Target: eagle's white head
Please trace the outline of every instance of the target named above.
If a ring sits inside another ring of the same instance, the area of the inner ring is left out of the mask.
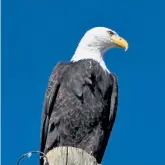
[[[84,59],[92,59],[98,61],[105,71],[106,69],[109,73],[109,71],[106,66],[103,60],[103,55],[105,51],[111,48],[120,47],[125,49],[126,51],[128,48],[128,43],[122,38],[114,31],[110,29],[103,27],[95,27],[86,32],[82,39],[81,40],[71,60],[72,61],[76,61]]]

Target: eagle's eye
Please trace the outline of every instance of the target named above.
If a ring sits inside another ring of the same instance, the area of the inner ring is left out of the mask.
[[[107,32],[111,35],[112,35],[116,34],[112,31],[109,31]]]

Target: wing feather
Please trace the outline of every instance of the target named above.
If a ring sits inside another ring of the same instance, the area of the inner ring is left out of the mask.
[[[111,127],[112,130],[112,126],[113,126],[117,111],[118,99],[118,86],[117,77],[113,74],[111,73],[112,78],[113,78],[112,93],[110,103],[110,107],[109,122],[112,123],[108,126]]]
[[[46,91],[43,107],[42,119],[41,126],[41,144],[40,149],[43,153],[44,151],[47,137],[49,122],[50,118],[56,98],[60,85],[60,80],[62,75],[65,70],[65,67],[66,65],[60,62],[60,63],[57,64],[52,73],[48,83],[48,87]]]

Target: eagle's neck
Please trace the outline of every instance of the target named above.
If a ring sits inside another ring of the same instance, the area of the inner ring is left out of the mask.
[[[74,54],[71,60],[72,61],[74,62],[85,59],[92,59],[96,61],[100,64],[103,69],[104,70],[108,72],[109,74],[110,72],[106,66],[106,65],[103,59],[103,53],[105,52],[100,51],[100,49],[96,47],[83,46],[79,45]]]

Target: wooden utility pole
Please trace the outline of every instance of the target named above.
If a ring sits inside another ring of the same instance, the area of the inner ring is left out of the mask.
[[[49,165],[99,165],[96,161],[96,159],[91,155],[87,153],[81,149],[76,148],[72,147],[57,147],[48,152],[46,155],[48,159]]]

